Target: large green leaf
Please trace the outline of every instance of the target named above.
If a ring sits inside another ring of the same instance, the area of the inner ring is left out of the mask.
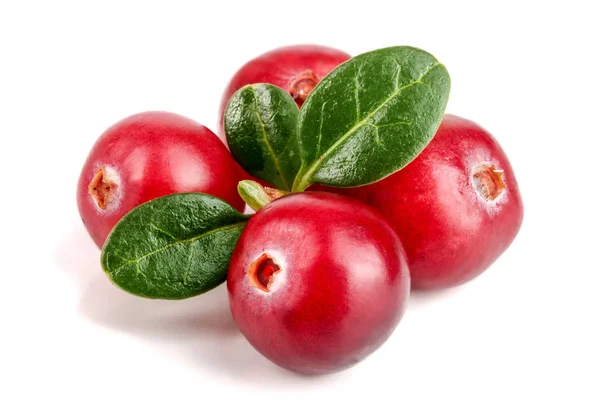
[[[139,296],[157,299],[181,299],[191,297],[212,289],[226,280],[228,265],[235,245],[249,217],[241,214],[227,203],[215,197],[200,193],[185,193],[161,197],[138,206],[122,218],[111,232],[104,245],[101,258],[102,267],[113,283],[126,291]]]
[[[297,105],[287,92],[275,86],[267,84],[254,84],[242,88],[233,95],[228,104],[224,117],[224,126],[229,147],[234,157],[243,168],[250,174],[269,183],[282,190],[290,190],[294,179],[300,166],[300,159],[297,134],[297,122],[299,111]]]
[[[426,51],[410,47],[391,47],[362,54],[337,67],[317,85],[303,105],[299,120],[299,131],[302,165],[293,186],[293,191],[301,191],[314,183],[343,187],[353,187],[375,182],[401,169],[416,157],[432,139],[442,119],[450,91],[450,79],[445,67]]]

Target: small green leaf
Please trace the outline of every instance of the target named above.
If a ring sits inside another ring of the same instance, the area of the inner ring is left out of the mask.
[[[300,159],[297,134],[297,123],[299,112],[297,105],[288,93],[278,87],[267,84],[256,84],[244,87],[237,91],[230,100],[226,109],[224,117],[224,126],[229,147],[233,156],[246,171],[253,176],[269,183],[282,190],[290,190],[294,179],[300,166]]]
[[[260,209],[274,200],[289,194],[289,192],[267,187],[264,187],[255,181],[247,180],[241,180],[238,185],[238,192],[242,199],[255,211],[259,211]]]
[[[158,198],[136,207],[120,220],[109,235],[102,250],[101,263],[103,269],[114,284],[126,291],[139,296],[156,299],[183,299],[203,293],[217,286],[226,280],[228,265],[235,245],[249,217],[240,213],[221,199],[201,193],[181,193]]]
[[[341,187],[354,187],[375,182],[403,168],[421,152],[433,137],[442,119],[450,91],[450,79],[445,67],[427,52],[411,47],[391,47],[359,55],[336,68],[315,87],[302,107],[299,123],[299,131],[302,165],[293,186],[293,191],[302,191],[311,184],[318,183]]]

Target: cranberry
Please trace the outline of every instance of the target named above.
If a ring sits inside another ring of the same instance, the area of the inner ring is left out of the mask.
[[[352,57],[348,54],[339,50],[327,47],[312,45],[297,45],[276,49],[266,53],[246,63],[233,77],[223,95],[220,108],[221,120],[219,128],[219,135],[225,140],[222,119],[227,104],[232,95],[239,89],[246,85],[256,83],[269,83],[288,91],[300,106],[318,82],[337,66]]]
[[[157,197],[180,192],[203,192],[222,198],[240,210],[245,205],[237,193],[238,172],[234,160],[216,135],[205,127],[183,116],[165,112],[146,112],[128,117],[109,128],[97,141],[91,151],[80,174],[77,195],[79,211],[89,233],[96,244],[101,247],[110,231],[123,215],[138,205]]]
[[[415,160],[402,170],[374,184],[350,189],[337,189],[333,190],[363,201],[380,211],[396,231],[402,241],[408,257],[411,273],[411,286],[420,289],[437,289],[459,285],[475,278],[491,265],[508,247],[517,235],[523,216],[523,206],[516,179],[509,161],[497,141],[487,132],[475,123],[453,115],[446,115],[433,140]]]
[[[251,218],[234,251],[230,265],[227,283],[232,314],[239,328],[252,345],[265,356],[282,367],[302,373],[319,374],[338,371],[359,362],[379,347],[391,334],[403,315],[409,291],[409,271],[401,243],[394,231],[380,215],[363,203],[335,194],[316,192],[306,192],[285,196],[265,206]]]

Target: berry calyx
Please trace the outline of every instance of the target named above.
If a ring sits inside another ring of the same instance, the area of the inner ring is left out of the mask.
[[[474,185],[479,195],[487,201],[492,201],[498,198],[506,188],[506,185],[503,179],[504,171],[493,165],[487,164],[480,164],[475,170],[472,177]]]
[[[263,253],[257,260],[250,264],[248,271],[248,277],[250,285],[264,292],[270,292],[270,288],[274,280],[275,276],[281,269],[279,265],[266,253]]]
[[[319,81],[319,79],[312,70],[306,69],[296,76],[290,81],[289,88],[289,93],[299,106],[302,105]]]
[[[106,210],[113,200],[116,198],[116,194],[119,188],[118,177],[112,169],[102,166],[96,173],[88,186],[88,193],[94,200],[99,209]]]

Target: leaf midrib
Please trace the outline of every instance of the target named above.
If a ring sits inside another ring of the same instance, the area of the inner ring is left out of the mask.
[[[258,99],[256,94],[256,90],[252,87],[249,87],[252,91],[256,109],[254,112],[260,124],[263,135],[263,139],[266,145],[274,160],[275,166],[284,185],[286,186],[285,190],[291,190],[290,186],[285,177],[285,175],[279,163],[279,160],[268,139],[266,131],[266,126],[262,119],[258,110],[259,106],[258,103]]]
[[[371,118],[380,110],[403,90],[420,83],[424,77],[428,75],[433,69],[441,65],[440,61],[436,63],[428,68],[418,79],[397,89],[376,108],[371,112],[361,121],[356,124],[341,137],[326,151],[316,160],[312,164],[305,174],[303,174],[297,182],[294,182],[292,189],[293,192],[304,190],[309,183],[307,183],[307,178],[311,177],[317,169],[333,151],[346,142],[352,134],[367,124],[367,121]]]
[[[201,239],[221,231],[225,231],[230,229],[244,225],[248,222],[243,220],[242,222],[236,223],[229,225],[224,226],[213,229],[201,234],[187,239],[177,240],[170,243],[158,249],[152,251],[138,258],[132,259],[127,259],[121,256],[125,263],[115,269],[105,269],[112,274],[118,272],[122,268],[128,265],[135,264],[139,263],[146,258],[158,253],[162,252],[176,245],[183,244],[190,244],[195,242]]]

